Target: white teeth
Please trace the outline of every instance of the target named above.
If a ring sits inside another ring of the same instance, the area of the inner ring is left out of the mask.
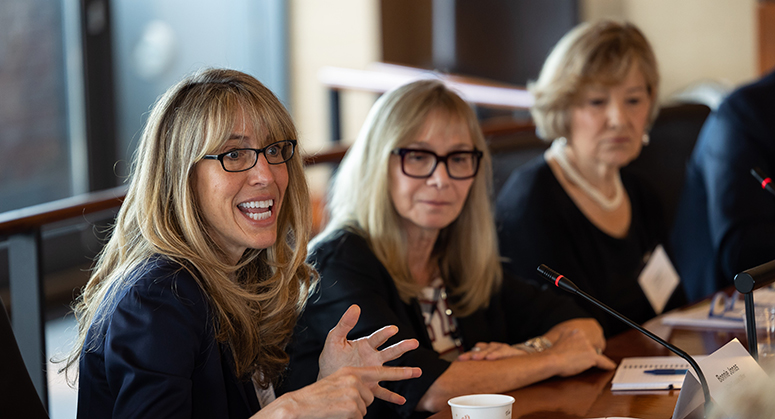
[[[254,220],[258,221],[266,219],[270,217],[272,213],[271,211],[264,211],[266,212],[254,213],[247,213],[247,216]]]
[[[239,204],[240,207],[247,208],[269,208],[273,205],[273,201],[274,200],[270,199],[269,200],[257,201],[253,201]]]
[[[272,207],[274,203],[272,198],[267,200],[245,202],[238,205],[238,207],[245,209],[268,209]],[[272,216],[272,210],[256,212],[251,212],[243,211],[243,213],[249,217],[254,220],[259,221],[267,219]]]

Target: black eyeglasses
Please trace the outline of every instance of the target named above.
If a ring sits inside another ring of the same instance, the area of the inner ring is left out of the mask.
[[[239,172],[248,170],[254,167],[257,163],[259,154],[263,154],[269,164],[275,165],[285,163],[293,157],[297,141],[295,140],[283,140],[268,145],[262,149],[246,148],[235,149],[216,155],[205,155],[202,159],[210,159],[219,160],[224,170],[228,172]]]
[[[483,155],[481,151],[475,149],[471,151],[454,151],[444,156],[440,156],[431,151],[405,148],[400,148],[392,151],[393,154],[401,156],[401,164],[402,172],[407,176],[415,178],[427,178],[431,176],[435,170],[439,162],[445,163],[446,171],[450,178],[459,180],[472,178],[477,174],[480,160]]]

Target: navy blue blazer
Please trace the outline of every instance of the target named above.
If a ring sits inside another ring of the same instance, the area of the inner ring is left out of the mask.
[[[750,169],[757,166],[771,176],[775,176],[775,71],[754,83],[741,87],[727,97],[705,123],[687,166],[685,182],[671,236],[674,263],[691,300],[697,300],[719,289],[731,285],[735,274],[775,259],[775,198],[762,190],[750,173]]]
[[[154,258],[127,276],[127,286],[112,307],[105,305],[100,309],[112,311],[102,323],[92,325],[87,335],[86,345],[80,360],[78,406],[77,418],[247,418],[260,409],[252,382],[239,380],[235,375],[234,362],[228,345],[217,342],[214,333],[214,319],[207,297],[190,273],[177,264],[161,258]]]

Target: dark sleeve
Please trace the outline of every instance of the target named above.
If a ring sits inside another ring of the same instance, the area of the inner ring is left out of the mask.
[[[579,307],[569,296],[559,295],[548,289],[542,289],[536,285],[523,279],[519,279],[505,271],[501,289],[493,297],[489,306],[481,316],[478,312],[468,317],[458,319],[466,348],[469,349],[478,342],[501,342],[511,344],[519,343],[533,337],[540,336],[559,323],[575,318],[592,317],[588,313]]]
[[[600,265],[605,263],[602,254],[594,249],[586,230],[578,225],[585,221],[578,214],[578,210],[553,176],[546,162],[541,158],[525,168],[512,174],[499,194],[496,204],[499,245],[502,255],[505,259],[504,268],[517,277],[523,278],[558,296],[570,296],[565,292],[556,288],[538,275],[537,268],[542,263],[562,274],[567,275],[581,288],[591,292],[594,278],[589,278],[590,272],[597,272]],[[570,297],[574,302],[598,321],[609,336],[616,325],[602,310],[584,302],[579,303],[578,297]],[[559,308],[560,312],[571,309],[569,305]]]
[[[427,341],[427,337],[420,336],[416,328],[417,322],[422,322],[421,314],[414,311],[414,305],[403,303],[398,297],[397,291],[388,272],[371,252],[364,239],[347,233],[341,240],[334,240],[325,244],[312,256],[321,277],[317,291],[311,296],[295,330],[293,341],[288,349],[291,361],[280,392],[296,390],[315,381],[319,370],[317,362],[328,332],[334,327],[343,313],[353,304],[360,305],[361,313],[358,323],[347,338],[352,339],[366,336],[387,325],[397,325],[400,331],[385,344],[391,345],[401,340],[413,338],[420,340],[421,347],[387,364],[390,365],[419,367],[423,370],[420,378],[395,382],[384,382],[383,386],[405,397],[407,401],[403,406],[393,405],[378,400],[369,408],[370,416],[374,412],[389,409],[393,411],[391,416],[410,417],[419,401],[431,385],[448,367],[449,363],[439,358],[438,354],[422,342]]]
[[[700,167],[707,192],[710,235],[721,272],[730,285],[734,275],[744,270],[772,260],[775,255],[775,198],[761,189],[750,173],[751,168],[758,166],[771,175],[775,167],[773,148],[775,144],[775,127],[763,125],[763,118],[773,119],[775,108],[775,88],[771,87],[765,91],[770,97],[757,100],[741,94],[731,96],[710,119],[701,135],[706,136],[707,148],[701,157],[703,161]]]
[[[573,272],[574,281],[586,282],[587,278],[579,277],[586,272],[575,248],[571,230],[567,226],[573,222],[569,214],[575,208],[569,208],[563,203],[566,199],[558,195],[558,190],[551,182],[548,166],[537,170],[533,168],[526,172],[513,174],[509,179],[499,195],[496,204],[496,216],[498,224],[499,247],[502,255],[505,259],[504,268],[517,277],[527,279],[545,290],[550,285],[537,274],[537,267],[543,263],[558,272]]]
[[[207,304],[199,287],[187,273],[170,277],[140,281],[121,299],[109,321],[105,338],[104,358],[106,375],[110,391],[115,395],[114,418],[192,418],[192,374],[197,366],[196,359],[205,338],[209,318]]]
[[[511,334],[511,343],[521,342],[529,338],[541,335],[559,323],[576,318],[592,317],[589,313],[579,307],[569,295],[560,295],[550,290],[541,288],[532,283],[521,280],[510,275],[505,275],[503,289],[501,297],[504,312]]]

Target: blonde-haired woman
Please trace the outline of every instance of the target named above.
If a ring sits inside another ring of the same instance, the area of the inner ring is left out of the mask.
[[[363,316],[355,330],[361,334],[373,332],[383,321],[400,327],[395,339],[418,338],[421,347],[399,359],[397,365],[419,365],[423,370],[422,378],[385,385],[407,397],[406,405],[392,406],[376,401],[369,409],[368,417],[410,417],[442,409],[450,397],[466,393],[506,391],[556,375],[571,375],[595,366],[610,368],[614,365],[599,352],[605,344],[599,325],[580,310],[573,311],[574,304],[502,276],[489,198],[490,158],[473,109],[439,80],[413,82],[383,95],[373,107],[360,134],[341,165],[334,181],[330,202],[330,224],[314,241],[310,257],[321,274],[321,283],[301,317],[288,351],[291,361],[283,389],[292,390],[312,382],[317,374],[315,357],[336,319],[351,303],[363,306]],[[555,315],[555,305],[568,305],[568,311]],[[535,337],[518,347],[509,346]]]
[[[641,271],[658,244],[664,242],[666,231],[659,201],[638,179],[620,174],[620,169],[638,156],[643,145],[648,143],[648,128],[656,117],[659,77],[655,56],[647,40],[634,25],[609,21],[580,24],[560,40],[548,57],[538,79],[530,88],[536,99],[531,111],[540,135],[554,142],[545,154],[515,171],[503,186],[496,203],[500,246],[503,256],[510,260],[506,268],[526,278],[535,278],[536,267],[545,264],[573,279],[581,288],[638,322],[642,322],[656,315],[638,282]],[[627,327],[591,305],[583,306],[596,316],[610,337]],[[679,286],[675,304],[679,304],[681,291]]]
[[[213,69],[194,74],[168,90],[153,107],[137,150],[127,193],[110,238],[74,311],[79,323],[79,339],[67,367],[79,366],[78,418],[141,417],[220,418],[275,417],[361,417],[374,396],[400,403],[402,398],[378,386],[377,381],[411,378],[420,371],[384,367],[380,364],[417,345],[409,341],[378,353],[375,349],[396,330],[389,327],[360,342],[347,342],[346,336],[359,314],[351,308],[334,330],[321,359],[321,381],[275,400],[271,387],[285,367],[288,358],[284,349],[316,274],[305,262],[310,220],[310,204],[301,160],[296,153],[296,132],[289,115],[274,95],[254,78],[236,71]],[[353,360],[372,368],[338,368]]]

